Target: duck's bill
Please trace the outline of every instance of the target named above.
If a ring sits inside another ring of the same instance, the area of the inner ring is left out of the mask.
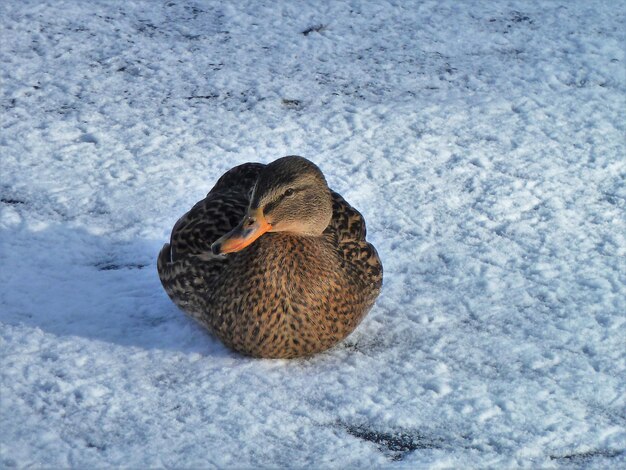
[[[251,244],[261,236],[272,228],[270,224],[265,220],[261,210],[256,210],[245,217],[243,221],[232,230],[212,244],[211,249],[214,254],[225,254],[239,251]]]

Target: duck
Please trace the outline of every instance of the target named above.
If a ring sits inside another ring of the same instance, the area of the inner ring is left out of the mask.
[[[352,333],[373,306],[382,288],[383,268],[376,248],[366,240],[366,225],[363,216],[338,193],[330,189],[320,168],[308,159],[293,155],[280,158],[268,164],[247,163],[234,167],[221,176],[206,197],[197,203],[175,223],[170,238],[158,254],[157,269],[163,288],[174,304],[232,349],[244,355],[259,358],[292,358],[310,356],[335,346]]]

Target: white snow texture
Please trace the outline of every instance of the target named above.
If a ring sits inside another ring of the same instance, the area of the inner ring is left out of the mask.
[[[1,356],[0,467],[347,468],[482,468],[551,467],[617,468],[626,466],[626,5],[624,1],[349,1],[343,2],[6,0],[0,3],[1,116],[0,155],[0,345]],[[319,164],[331,186],[363,213],[386,270],[382,294],[366,319],[345,342],[322,354],[302,360],[255,360],[233,353],[176,308],[160,287],[155,258],[177,218],[203,197],[225,170],[247,161],[269,162],[290,153],[304,156]]]

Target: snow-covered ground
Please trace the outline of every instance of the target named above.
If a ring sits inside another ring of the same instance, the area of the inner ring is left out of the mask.
[[[626,460],[626,4],[622,1],[544,1],[296,2],[7,0],[0,2],[0,348],[1,352],[0,467],[390,467],[625,467]],[[207,192],[226,169],[246,161],[267,162],[288,154],[300,154],[318,163],[332,186],[362,212],[385,267],[385,284],[379,301],[355,333],[335,349],[302,361],[253,360],[232,353],[175,308],[159,285],[155,259],[175,220]]]

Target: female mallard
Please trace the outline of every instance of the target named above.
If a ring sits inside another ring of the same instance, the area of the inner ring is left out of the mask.
[[[305,158],[290,155],[268,164],[248,163],[233,168],[222,176],[211,191],[174,225],[169,244],[165,244],[158,257],[158,270],[163,287],[174,303],[220,338],[228,346],[242,353],[256,357],[287,358],[308,355],[325,350],[343,339],[355,329],[377,298],[382,284],[382,264],[374,247],[366,241],[366,227],[362,216],[338,194],[330,190],[320,169]]]

